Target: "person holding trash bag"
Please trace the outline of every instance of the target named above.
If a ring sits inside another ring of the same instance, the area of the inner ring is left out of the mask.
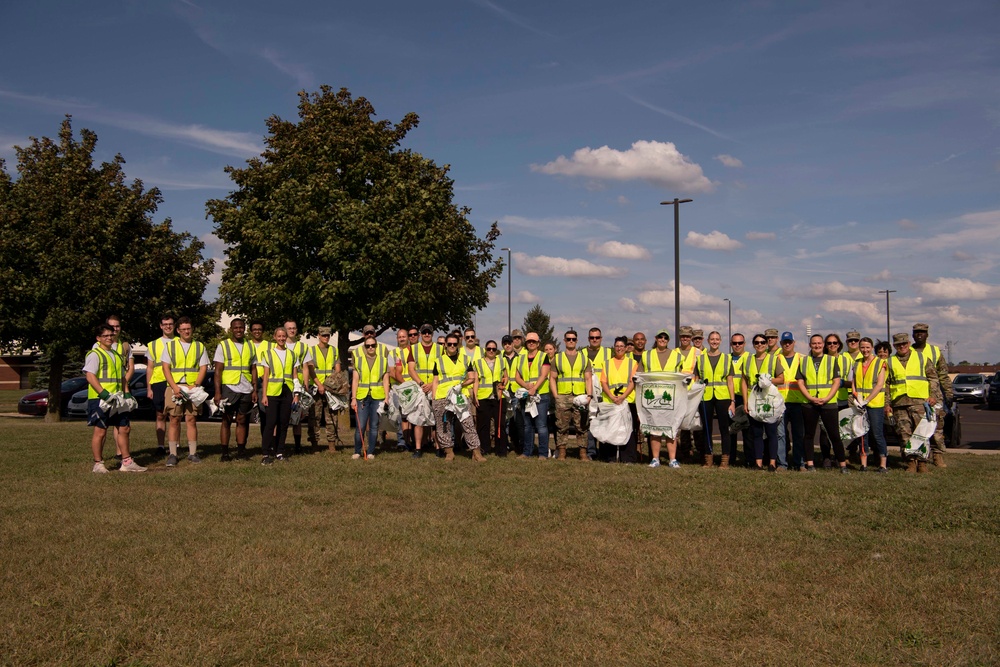
[[[814,440],[820,419],[829,437],[842,474],[849,472],[844,445],[840,436],[837,397],[841,381],[839,356],[824,353],[825,342],[821,335],[813,335],[810,339],[810,355],[801,361],[796,378],[800,392],[807,400],[802,409],[805,428],[804,462],[806,471],[814,471]]]
[[[888,459],[887,446],[883,431],[885,404],[884,388],[887,375],[887,365],[885,361],[874,354],[874,345],[871,338],[865,337],[860,339],[859,349],[861,356],[854,362],[852,394],[860,406],[866,410],[869,427],[868,435],[864,436],[860,451],[863,470],[867,467],[867,455],[871,452],[871,440],[874,439],[880,460],[878,473],[888,473]]]
[[[283,326],[275,330],[272,344],[258,361],[262,371],[262,382],[264,394],[260,401],[266,411],[266,421],[267,427],[263,434],[262,441],[263,456],[261,465],[270,465],[275,461],[285,461],[284,449],[293,405],[298,402],[298,396],[294,391],[296,378],[301,366],[301,360],[288,345],[288,332]]]
[[[895,353],[889,360],[889,382],[891,405],[886,415],[896,417],[896,428],[899,438],[903,457],[908,459],[906,472],[927,473],[927,459],[906,455],[907,444],[921,420],[926,419],[929,423],[933,420],[941,390],[935,363],[930,356],[925,356],[920,352],[911,349],[909,335],[905,333],[897,333],[892,336]]]
[[[748,405],[749,391],[759,388],[765,389],[773,384],[780,385],[784,379],[781,375],[773,377],[777,365],[776,354],[768,351],[768,339],[761,332],[752,337],[754,353],[745,360],[741,382],[741,393],[744,405]],[[754,446],[755,470],[763,470],[764,435],[767,435],[769,450],[769,471],[777,471],[778,424],[762,422],[749,416],[750,429]]]
[[[637,448],[636,430],[634,425],[638,423],[638,416],[635,404],[635,375],[639,366],[630,355],[626,357],[628,338],[623,335],[615,338],[613,351],[614,355],[609,361],[601,375],[601,383],[603,391],[603,400],[619,405],[623,403],[628,404],[633,426],[629,438],[622,451],[615,452],[621,456],[609,455],[606,460],[619,460],[624,463],[635,463],[637,459]]]

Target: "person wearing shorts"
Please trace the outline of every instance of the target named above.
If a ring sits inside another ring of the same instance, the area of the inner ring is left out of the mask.
[[[114,428],[116,444],[123,458],[120,470],[124,472],[142,472],[147,469],[138,465],[132,458],[129,451],[130,423],[128,413],[118,413],[111,415],[101,407],[101,401],[110,398],[112,388],[116,393],[121,392],[128,398],[127,388],[124,383],[125,373],[125,363],[122,357],[113,349],[114,329],[106,323],[98,327],[95,333],[98,346],[87,353],[83,369],[88,383],[88,424],[94,428],[91,444],[92,448],[94,473],[109,473],[103,461],[103,448],[108,428]]]
[[[221,341],[217,347],[214,357],[215,373],[215,403],[224,411],[220,431],[220,442],[222,450],[220,460],[224,462],[231,460],[229,449],[232,421],[236,422],[237,459],[245,459],[249,456],[246,449],[248,433],[248,416],[256,400],[257,371],[256,366],[256,356],[254,346],[245,338],[246,324],[242,318],[234,318],[230,324],[230,339]]]
[[[155,415],[155,429],[158,447],[161,455],[167,453],[166,442],[167,419],[164,411],[167,382],[162,370],[161,359],[164,349],[175,337],[175,318],[169,314],[163,314],[160,319],[161,337],[147,344],[147,380]]]
[[[175,467],[178,461],[177,456],[180,434],[180,422],[185,420],[189,453],[187,460],[191,463],[200,463],[201,459],[197,454],[197,410],[189,400],[174,401],[174,396],[182,396],[183,390],[190,390],[201,385],[207,373],[208,357],[203,344],[193,339],[193,324],[190,318],[185,316],[178,319],[176,328],[178,336],[167,345],[162,356],[161,365],[168,384],[164,399],[165,413],[169,418],[167,438],[169,453],[166,463],[167,467]]]

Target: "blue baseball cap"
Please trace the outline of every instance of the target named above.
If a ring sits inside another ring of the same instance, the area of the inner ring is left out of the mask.
[[[791,331],[786,331],[781,334],[780,338],[780,342],[794,341],[795,340],[793,335]]]

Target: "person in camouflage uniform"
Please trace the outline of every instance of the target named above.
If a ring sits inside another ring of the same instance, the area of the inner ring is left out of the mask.
[[[941,390],[935,363],[922,353],[911,349],[909,336],[905,333],[893,334],[893,344],[897,352],[890,359],[889,381],[891,401],[891,406],[886,407],[887,416],[896,415],[896,429],[901,445],[901,450],[905,452],[906,444],[918,424],[925,416],[925,402],[936,411],[940,402]],[[913,353],[923,360],[922,366],[923,378],[911,376],[907,378],[906,369]],[[908,463],[907,472],[927,472],[926,461],[911,458]],[[911,394],[920,393],[914,385],[919,385],[924,378],[928,384],[927,397]]]
[[[932,395],[937,406],[936,410],[937,426],[932,443],[933,453],[933,462],[936,467],[946,467],[943,455],[945,448],[944,429],[947,407],[953,400],[952,382],[948,373],[948,367],[940,348],[927,342],[929,325],[925,323],[917,323],[912,327],[913,339],[912,350],[920,352],[932,361],[935,366],[939,382],[939,389],[937,393]]]

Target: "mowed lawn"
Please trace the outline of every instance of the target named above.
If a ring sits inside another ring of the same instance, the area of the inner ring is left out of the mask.
[[[348,452],[307,454],[267,469],[253,462],[219,463],[216,424],[200,424],[205,463],[166,470],[155,450],[151,423],[135,425],[133,443],[147,474],[90,474],[89,429],[83,424],[4,418],[0,420],[2,511],[0,515],[0,664],[228,665],[549,665],[983,665],[1000,663],[1000,507],[1000,457],[953,454],[947,469],[919,475],[764,473],[550,461],[490,460],[483,465],[385,452],[372,462],[352,461]]]

